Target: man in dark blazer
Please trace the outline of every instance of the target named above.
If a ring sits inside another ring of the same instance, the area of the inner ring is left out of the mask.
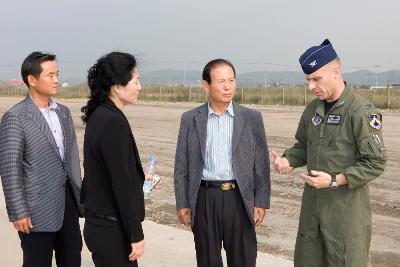
[[[235,69],[229,61],[222,59],[216,59],[208,63],[203,70],[203,87],[209,96],[209,101],[203,105],[186,112],[182,116],[176,151],[174,178],[177,213],[181,223],[192,227],[196,250],[197,266],[222,266],[221,251],[222,243],[226,251],[228,266],[256,266],[257,246],[255,226],[261,224],[265,215],[265,209],[269,208],[270,190],[270,174],[267,142],[262,117],[260,112],[244,107],[232,101],[236,90]]]
[[[75,132],[70,112],[67,107],[57,103],[51,98],[56,94],[58,85],[58,68],[54,55],[37,52],[32,52],[24,61],[21,68],[22,77],[29,89],[29,93],[26,98],[7,111],[2,118],[0,126],[0,172],[9,219],[17,230],[21,241],[21,247],[23,251],[23,266],[51,266],[54,249],[58,266],[80,266],[82,244],[78,218],[78,208],[81,180],[79,156]]]

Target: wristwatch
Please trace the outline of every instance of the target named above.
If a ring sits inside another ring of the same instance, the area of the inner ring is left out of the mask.
[[[335,174],[331,174],[331,181],[330,188],[334,190],[337,190],[338,189],[338,185],[336,180],[336,176]]]

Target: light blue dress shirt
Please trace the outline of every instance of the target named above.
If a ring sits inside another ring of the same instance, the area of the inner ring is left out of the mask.
[[[65,150],[64,141],[64,136],[63,132],[62,127],[57,114],[55,110],[59,107],[58,106],[54,99],[50,98],[49,101],[49,108],[39,108],[43,115],[46,121],[50,128],[56,143],[61,159],[64,160],[64,154]]]
[[[235,179],[232,167],[232,139],[234,115],[232,101],[231,101],[223,114],[221,115],[216,114],[211,108],[208,102],[208,111],[207,132],[206,145],[205,162],[202,175],[203,175],[202,179],[210,181],[217,180],[235,180]]]

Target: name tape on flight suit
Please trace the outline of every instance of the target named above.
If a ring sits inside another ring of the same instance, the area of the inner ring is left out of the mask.
[[[340,124],[341,118],[343,116],[339,115],[332,114],[328,115],[328,116],[326,124]]]

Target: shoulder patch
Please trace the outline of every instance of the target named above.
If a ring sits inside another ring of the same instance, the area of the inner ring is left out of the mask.
[[[369,117],[369,121],[370,121],[369,123],[372,128],[376,129],[380,129],[382,126],[382,115],[379,113],[373,113],[375,114],[370,114]]]

